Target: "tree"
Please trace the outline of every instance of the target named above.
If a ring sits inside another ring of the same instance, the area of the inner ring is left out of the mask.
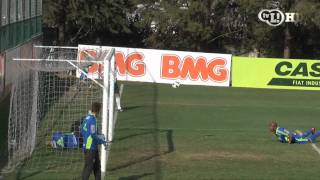
[[[243,32],[245,37],[238,43],[241,47],[241,52],[251,51],[256,48],[261,56],[272,57],[297,58],[315,58],[315,55],[319,52],[316,47],[320,47],[318,42],[319,38],[319,27],[319,23],[320,17],[316,7],[319,7],[319,2],[312,0],[305,1],[287,0],[261,1],[239,0],[241,1],[236,1],[236,7],[238,7],[239,16],[243,16],[243,22],[246,32]],[[285,13],[286,12],[292,12],[300,14],[301,19],[295,23],[284,23],[281,25],[276,27],[272,27],[258,20],[257,15],[261,9],[278,9]],[[231,39],[231,43],[237,44],[237,42]],[[232,54],[243,54],[240,52],[235,52]],[[312,50],[308,50],[310,47]]]
[[[250,28],[248,42],[258,49],[263,56],[272,57],[297,58],[316,58],[317,54],[319,55],[319,51],[317,47],[319,47],[319,31],[320,13],[317,9],[320,7],[320,2],[313,0],[300,1],[294,0],[284,0],[264,1],[260,3],[256,2],[250,2],[247,0],[240,1],[240,6],[249,10],[252,18],[260,9],[266,8],[271,9],[279,9],[283,12],[289,12],[298,13],[300,18],[294,23],[285,23],[277,27],[270,27],[261,22],[255,23],[252,20],[247,22]]]
[[[59,44],[70,44],[87,43],[120,46],[143,47],[162,49],[184,50],[210,52],[229,53],[236,55],[248,55],[249,52],[256,51],[260,56],[271,57],[302,58],[315,58],[319,56],[320,35],[319,31],[320,27],[320,2],[313,0],[300,1],[296,0],[261,0],[257,1],[247,0],[160,0],[87,0],[60,0],[54,1],[44,0],[44,26],[58,28]],[[276,27],[269,26],[258,19],[258,14],[261,9],[278,9],[284,12],[295,12],[300,14],[300,20],[296,23],[285,23]]]
[[[128,0],[58,0],[56,1],[44,0],[44,24],[48,27],[57,28],[59,36],[58,37],[59,44],[76,44],[79,42],[94,42],[99,39],[104,38],[106,34],[112,36],[112,34],[130,33],[130,22],[127,15],[135,9],[135,4]]]
[[[151,11],[145,8],[144,15],[152,18],[145,19],[153,29],[152,33],[150,35],[146,40],[146,45],[154,48],[171,49],[191,50],[200,51],[209,51],[213,49],[213,47],[219,48],[219,43],[209,41],[218,36],[221,28],[219,19],[221,19],[220,15],[223,11],[222,7],[225,3],[221,1],[214,1],[206,0],[202,1],[192,0],[188,1],[188,0],[183,1],[179,0],[174,1],[168,0],[163,0]]]
[[[320,28],[320,12],[319,10],[320,6],[320,2],[316,0],[307,0],[303,1],[296,1],[295,6],[291,9],[299,13],[299,20],[297,24],[295,29],[293,29],[294,39],[293,45],[293,49],[295,49],[293,56],[296,57],[306,58],[319,59],[320,53],[320,32],[319,34]]]
[[[65,40],[64,33],[65,35],[65,25],[66,15],[68,11],[65,7],[66,7],[66,0],[55,0],[57,1],[44,0],[43,3],[43,18],[44,26],[45,26],[58,29],[58,39],[59,43],[63,44]]]

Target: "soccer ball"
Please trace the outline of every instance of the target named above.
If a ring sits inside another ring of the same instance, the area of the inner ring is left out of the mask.
[[[180,82],[179,81],[175,81],[172,85],[173,88],[178,88],[180,86]]]

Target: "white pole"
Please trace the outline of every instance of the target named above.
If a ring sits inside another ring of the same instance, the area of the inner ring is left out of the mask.
[[[30,156],[31,156],[36,144],[36,138],[37,124],[38,102],[38,94],[39,82],[38,71],[34,72],[33,88],[32,107],[32,111],[30,123],[30,127],[29,132],[31,136],[31,140],[30,147],[31,145],[30,152]]]
[[[43,61],[58,62],[64,62],[68,61],[73,62],[79,62],[79,60],[77,59],[61,59],[63,58],[59,59],[39,59],[23,58],[12,58],[12,60],[17,61]],[[102,61],[88,60],[81,60],[81,63],[95,63],[100,64],[104,63]]]
[[[103,88],[105,87],[105,86],[101,84],[93,78],[88,75],[89,74],[85,72],[77,66],[71,62],[69,61],[67,61],[68,63],[74,67],[79,71],[85,75],[86,77],[90,79],[98,85]]]
[[[115,75],[115,59],[114,57],[116,56],[112,56],[110,62],[110,73],[109,94],[109,108],[108,125],[108,140],[110,143],[113,139],[113,135],[114,119],[113,120],[114,115],[113,110],[114,112],[114,93]]]
[[[53,49],[51,48],[58,49],[78,49],[78,47],[66,46],[48,46],[38,45],[34,45],[34,48],[41,48],[50,49],[48,48]]]
[[[103,90],[103,97],[102,116],[102,134],[106,135],[107,136],[106,139],[108,139],[109,138],[107,134],[108,118],[108,91],[109,83],[108,85],[109,79],[109,70],[110,66],[109,65],[110,61],[106,58],[104,60],[104,70],[103,81],[104,85]],[[107,154],[105,149],[104,146],[101,146],[101,179],[103,180],[105,179],[106,171]]]
[[[37,120],[38,104],[38,99],[39,81],[39,76],[38,71],[34,71],[33,90],[32,112],[30,124],[31,126],[30,130],[31,138],[31,144],[30,142],[31,147],[30,152],[30,156],[31,156],[34,150],[36,143]],[[46,59],[46,60],[50,60],[52,58],[51,55],[49,55]],[[54,49],[52,47],[50,50],[50,54],[53,53],[54,51]],[[36,56],[38,56],[39,52]]]

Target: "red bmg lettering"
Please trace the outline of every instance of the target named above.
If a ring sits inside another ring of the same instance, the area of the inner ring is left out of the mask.
[[[116,62],[119,74],[123,76],[127,73],[132,76],[141,76],[145,75],[146,70],[146,66],[144,62],[143,63],[144,57],[144,56],[142,53],[136,52],[130,54],[125,57],[125,56],[122,52],[118,52],[118,50],[115,54]]]
[[[184,57],[183,61],[180,60],[179,56],[175,55],[162,55],[161,76],[162,78],[171,79],[185,79],[189,78],[194,81],[198,80],[200,78],[204,81],[211,80],[217,82],[224,82],[228,80],[228,76],[229,72],[226,66],[227,60],[223,58],[214,58],[209,61],[204,57],[197,57],[195,60],[193,57],[189,56]]]

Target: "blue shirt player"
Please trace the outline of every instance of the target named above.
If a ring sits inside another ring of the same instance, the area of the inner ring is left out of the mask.
[[[106,141],[100,136],[98,136],[97,131],[96,115],[98,115],[100,111],[101,107],[101,104],[96,102],[92,104],[92,106],[91,113],[88,114],[82,123],[81,128],[81,133],[83,137],[83,148],[85,159],[85,164],[82,173],[82,179],[84,180],[88,180],[92,171],[94,172],[94,175],[96,180],[100,180],[101,178],[100,160],[99,156],[98,145],[103,144],[106,146]]]
[[[312,143],[316,141],[316,138],[320,136],[320,132],[316,132],[316,128],[312,128],[307,131],[303,133],[298,133],[289,131],[281,126],[280,128],[276,122],[271,122],[269,127],[271,132],[276,135],[277,138],[280,142],[285,143],[291,144],[295,143],[300,144]]]

